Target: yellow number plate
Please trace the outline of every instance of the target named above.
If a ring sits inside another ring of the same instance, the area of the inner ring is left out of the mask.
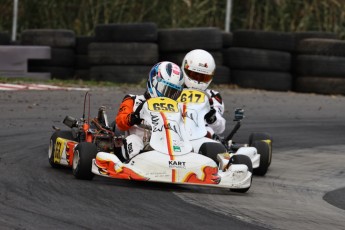
[[[203,92],[195,90],[183,90],[183,91],[178,99],[178,102],[187,103],[204,103],[205,99],[205,95],[206,96]]]
[[[152,111],[167,112],[178,112],[179,110],[178,106],[178,102],[171,99],[169,98],[161,97],[159,98],[152,98],[147,101],[148,107],[148,109]]]

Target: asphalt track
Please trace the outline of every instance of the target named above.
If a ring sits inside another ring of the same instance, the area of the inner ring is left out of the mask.
[[[52,125],[65,128],[61,122],[67,114],[78,118],[82,116],[84,91],[0,91],[1,122],[0,139],[0,229],[173,229],[345,229],[345,189],[345,150],[345,97],[235,89],[219,89],[222,93],[226,106],[227,130],[231,130],[233,111],[236,107],[244,107],[246,117],[235,140],[239,142],[247,142],[250,132],[261,131],[272,133],[274,141],[273,158],[271,167],[265,177],[254,177],[251,189],[245,194],[238,194],[222,189],[135,182],[95,177],[93,181],[84,181],[76,180],[69,169],[52,169],[48,163],[47,154],[49,139],[53,131]],[[139,88],[121,88],[91,89],[91,116],[95,116],[99,105],[107,106],[109,119],[114,116],[125,93],[143,93]]]

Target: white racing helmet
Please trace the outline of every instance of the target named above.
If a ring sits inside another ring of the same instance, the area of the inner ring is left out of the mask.
[[[202,90],[206,90],[209,85],[212,81],[214,74],[216,66],[215,61],[212,55],[208,52],[204,50],[200,49],[195,49],[186,54],[183,60],[181,68],[183,72],[185,79],[185,83],[188,88],[193,89]]]
[[[149,74],[149,77],[147,83],[147,90],[151,97],[168,97],[175,100],[179,97],[181,93],[183,88],[184,80],[183,74],[179,66],[174,63],[166,61],[161,62],[153,66]]]

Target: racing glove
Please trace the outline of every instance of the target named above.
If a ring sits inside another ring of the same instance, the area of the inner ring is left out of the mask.
[[[142,120],[139,115],[140,114],[138,114],[134,112],[130,114],[129,115],[129,125],[131,126],[138,125],[140,124]]]
[[[216,120],[217,119],[216,116],[216,110],[212,107],[210,111],[205,115],[205,119],[208,124],[213,124]]]
[[[144,102],[142,102],[133,113],[129,114],[129,125],[131,126],[135,125],[139,125],[142,121],[142,119],[140,117],[140,112],[143,106]]]

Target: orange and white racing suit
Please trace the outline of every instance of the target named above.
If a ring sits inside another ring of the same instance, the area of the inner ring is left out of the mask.
[[[143,103],[150,97],[146,94],[142,95],[132,95],[130,94],[125,96],[121,104],[117,115],[115,119],[116,125],[118,129],[125,132],[126,137],[123,141],[122,152],[123,157],[128,160],[129,159],[140,153],[148,143],[150,136],[150,131],[136,125],[130,125],[131,114]]]

